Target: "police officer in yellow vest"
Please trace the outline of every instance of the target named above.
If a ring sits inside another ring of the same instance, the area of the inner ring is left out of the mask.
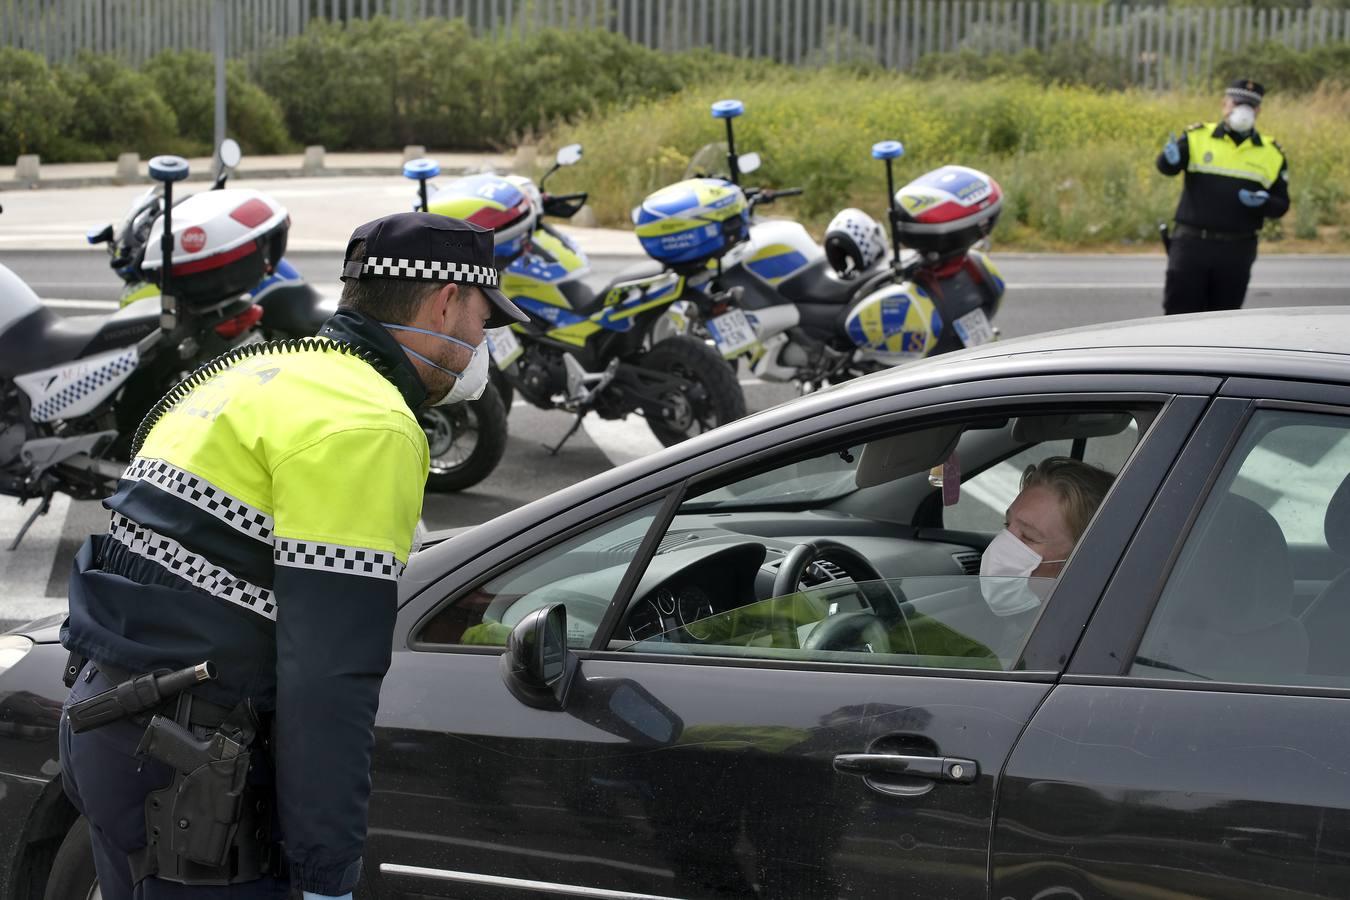
[[[346,252],[341,305],[316,338],[247,346],[213,362],[167,395],[146,419],[116,493],[106,501],[111,526],[81,547],[70,584],[70,614],[60,637],[73,656],[67,672],[73,688],[60,733],[64,788],[89,823],[104,900],[212,897],[349,897],[360,876],[367,821],[373,729],[382,679],[390,663],[399,578],[409,557],[428,468],[428,444],[413,412],[422,405],[476,398],[488,379],[484,329],[526,318],[499,290],[492,233],[467,223],[421,212],[388,216],[355,229]],[[171,697],[163,674],[206,663],[193,687]]]
[[[1185,171],[1184,189],[1175,215],[1176,225],[1169,249],[1163,307],[1166,314],[1235,309],[1243,304],[1252,266],[1257,255],[1257,235],[1266,218],[1281,218],[1289,208],[1287,161],[1278,143],[1256,131],[1255,124],[1264,92],[1263,86],[1248,79],[1238,79],[1225,90],[1222,122],[1191,125],[1180,138],[1170,139],[1156,160],[1159,171],[1170,177]]]

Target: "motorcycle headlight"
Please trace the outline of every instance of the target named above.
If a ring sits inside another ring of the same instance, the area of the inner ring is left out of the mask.
[[[2,674],[22,659],[32,649],[33,641],[28,638],[18,635],[0,635],[0,674]]]

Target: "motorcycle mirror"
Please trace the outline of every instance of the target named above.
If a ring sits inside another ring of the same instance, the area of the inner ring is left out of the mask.
[[[89,244],[94,245],[106,243],[112,239],[113,235],[113,227],[110,223],[104,226],[92,228],[86,233],[86,239]]]
[[[583,153],[582,145],[578,143],[574,143],[563,147],[557,152],[556,159],[557,166],[570,166],[576,164],[581,160]]]
[[[739,171],[743,174],[753,173],[761,167],[762,161],[760,155],[756,152],[750,152],[741,155],[738,159],[738,165]]]
[[[242,152],[239,144],[233,139],[228,138],[221,142],[218,152],[218,157],[221,164],[224,168],[231,169],[236,168],[239,164],[242,158]]]

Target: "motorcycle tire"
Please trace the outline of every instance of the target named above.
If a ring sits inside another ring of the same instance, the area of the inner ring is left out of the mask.
[[[418,412],[418,420],[427,434],[431,460],[426,490],[438,493],[461,491],[478,484],[493,472],[503,456],[507,441],[507,416],[501,397],[490,382],[481,397],[475,401],[428,408]],[[461,443],[467,439],[471,442],[467,446]]]
[[[81,815],[71,826],[55,855],[43,896],[45,900],[85,900],[95,895],[98,885],[89,821]]]
[[[700,409],[689,408],[688,416],[673,422],[663,417],[648,415],[647,420],[650,429],[663,446],[671,446],[698,434],[742,417],[746,414],[745,397],[734,371],[725,364],[721,356],[707,344],[690,336],[675,336],[662,341],[641,357],[639,364],[644,368],[671,374],[695,383],[702,387],[706,395]]]
[[[490,368],[490,384],[495,387],[501,399],[505,414],[509,417],[513,405],[515,389],[504,373],[493,362]]]

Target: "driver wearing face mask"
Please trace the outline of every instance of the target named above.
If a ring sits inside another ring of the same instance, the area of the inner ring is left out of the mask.
[[[1270,137],[1255,129],[1265,87],[1249,79],[1238,79],[1226,89],[1220,121],[1191,125],[1180,138],[1171,137],[1156,160],[1158,170],[1169,177],[1185,172],[1184,187],[1175,216],[1174,239],[1170,240],[1164,297],[1165,314],[1235,309],[1242,306],[1257,248],[1257,236],[1267,218],[1280,218],[1289,210],[1288,165],[1281,147]]]
[[[1094,466],[1068,457],[1050,457],[1024,470],[1020,492],[1006,512],[1005,527],[985,549],[981,562],[981,590],[991,611],[1002,618],[1038,609],[1054,584],[1036,579],[1056,579],[1110,487],[1114,476]]]

